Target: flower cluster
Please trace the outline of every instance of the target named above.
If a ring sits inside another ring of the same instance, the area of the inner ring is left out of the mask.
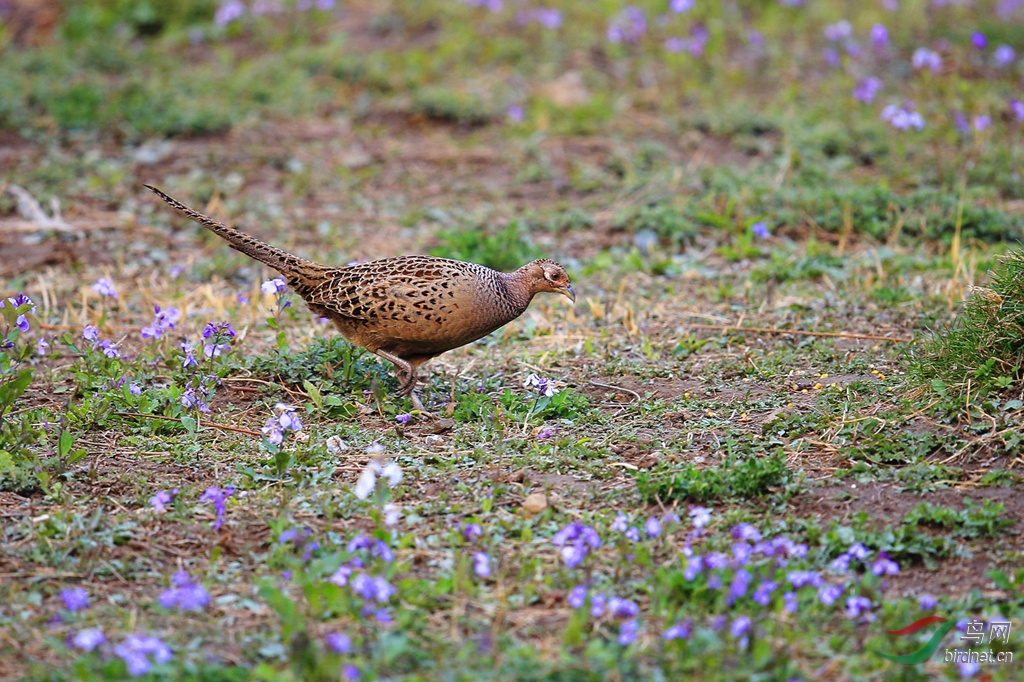
[[[176,496],[178,492],[178,488],[174,487],[171,491],[161,490],[157,491],[150,499],[150,504],[156,511],[161,513],[165,511],[166,505],[170,504]]]
[[[214,15],[214,23],[219,26],[225,26],[244,17],[248,12],[254,16],[275,15],[284,12],[284,4],[279,0],[253,0],[250,7],[240,0],[222,0]],[[295,0],[294,7],[296,11],[305,12],[314,9],[327,12],[335,6],[335,0]]]
[[[283,443],[285,432],[299,433],[302,429],[302,424],[296,412],[296,408],[283,403],[276,403],[275,408],[275,416],[269,418],[261,430],[264,435],[271,444],[279,446]]]
[[[913,128],[921,131],[925,125],[924,119],[915,109],[913,103],[908,102],[901,107],[894,105],[889,105],[884,108],[881,114],[881,118],[889,123],[894,129],[901,130],[907,130]]]
[[[570,569],[580,565],[590,550],[595,550],[601,546],[602,542],[600,537],[593,527],[574,521],[565,526],[553,536],[552,541],[559,551],[563,561]]]
[[[342,564],[327,580],[341,587],[347,586],[364,601],[361,611],[362,616],[372,618],[377,622],[384,625],[390,624],[392,620],[387,605],[397,593],[397,589],[382,575],[369,573],[368,568],[376,560],[389,564],[394,561],[394,553],[384,541],[359,535],[349,542],[346,548],[347,553],[355,555],[347,562]]]
[[[105,277],[101,277],[92,285],[91,289],[102,296],[116,299],[118,298],[118,294],[111,279]]]
[[[177,323],[181,318],[181,312],[179,308],[175,307],[170,307],[166,309],[161,309],[160,305],[154,305],[154,319],[152,324],[141,328],[141,334],[143,338],[150,339],[159,339],[169,330],[174,329]]]
[[[171,581],[172,586],[162,592],[159,598],[160,605],[166,609],[176,609],[184,611],[196,611],[205,609],[209,602],[210,595],[200,584],[192,580],[188,573],[184,571],[179,571],[172,576]]]
[[[518,15],[517,20],[520,25],[526,25],[532,23],[536,23],[545,28],[550,30],[554,30],[560,27],[562,23],[562,15],[561,10],[553,8],[546,8],[539,7],[522,10]]]
[[[319,541],[311,539],[312,531],[309,527],[303,527],[301,528],[293,528],[283,531],[278,538],[278,542],[282,544],[286,544],[290,543],[296,551],[301,551],[302,560],[307,561],[311,558],[314,552],[321,548]]]
[[[388,482],[389,487],[395,487],[401,482],[403,475],[401,468],[396,462],[390,462],[383,464],[376,460],[371,460],[362,471],[354,489],[355,495],[361,500],[366,500],[376,488],[376,480],[379,475]],[[371,445],[366,451],[371,454],[377,454],[381,451]]]
[[[200,498],[200,502],[204,502],[208,501],[213,502],[215,508],[216,518],[213,526],[216,531],[221,528],[225,512],[225,508],[226,500],[234,495],[235,491],[233,486],[229,485],[222,489],[217,486],[210,486]]]
[[[539,376],[535,373],[531,373],[524,379],[523,386],[528,389],[532,389],[546,397],[552,397],[560,391],[555,387],[553,381]]]
[[[631,5],[624,8],[613,20],[607,28],[607,39],[613,43],[637,43],[646,32],[647,28],[646,16],[643,10],[636,6]]]
[[[121,357],[120,352],[116,345],[111,340],[101,340],[99,337],[99,329],[93,325],[87,325],[83,328],[82,339],[90,343],[91,348],[101,350],[106,357],[113,359]]]
[[[204,340],[203,352],[206,358],[210,358],[220,356],[223,351],[228,348],[229,341],[235,337],[236,333],[232,326],[226,322],[218,322],[220,323],[209,322],[202,331],[202,336]]]
[[[129,636],[121,643],[114,647],[114,654],[125,662],[130,676],[141,676],[151,671],[153,662],[160,664],[169,662],[173,657],[170,648],[159,639],[152,636],[134,634]]]

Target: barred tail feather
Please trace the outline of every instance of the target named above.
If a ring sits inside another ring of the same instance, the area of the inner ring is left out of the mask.
[[[153,192],[169,205],[180,213],[210,230],[228,242],[232,248],[276,270],[287,277],[290,284],[292,279],[303,279],[313,272],[324,271],[324,267],[296,256],[276,247],[270,245],[228,225],[224,224],[185,205],[156,188],[147,184],[145,187]]]

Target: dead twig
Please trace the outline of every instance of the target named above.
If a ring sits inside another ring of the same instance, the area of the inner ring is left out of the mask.
[[[633,396],[638,400],[642,400],[642,396],[637,392],[623,387],[607,384],[593,380],[588,380],[588,383],[593,386],[599,388],[627,393]]]
[[[700,329],[747,332],[771,334],[788,334],[806,336],[884,341],[906,343],[914,342],[914,338],[896,337],[890,337],[875,335],[838,332],[822,332],[786,329],[751,327],[742,327],[730,325],[689,324],[688,327]]]
[[[241,433],[261,437],[262,433],[247,429],[209,422],[196,421],[200,426]],[[181,418],[174,418],[161,415],[148,415],[139,413],[121,412],[115,412],[116,416],[133,417],[168,421],[181,422]]]

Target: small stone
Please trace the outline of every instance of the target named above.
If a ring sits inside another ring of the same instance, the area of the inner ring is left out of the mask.
[[[444,445],[444,439],[440,436],[431,434],[431,435],[426,436],[425,441],[428,446],[433,447],[438,447]]]
[[[536,492],[528,494],[523,502],[522,507],[530,516],[535,515],[540,513],[545,510],[548,506],[547,498],[544,493]]]

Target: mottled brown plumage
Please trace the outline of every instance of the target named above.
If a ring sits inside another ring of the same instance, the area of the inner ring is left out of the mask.
[[[343,267],[327,267],[292,255],[191,209],[152,186],[145,185],[173,208],[224,238],[235,249],[277,270],[315,313],[331,320],[348,342],[363,347],[394,364],[400,381],[399,395],[409,394],[418,410],[423,408],[413,392],[417,380],[416,367],[433,357],[483,337],[520,316],[526,310],[535,294],[542,292],[560,293],[575,301],[575,294],[565,270],[551,259],[535,260],[508,274],[476,264],[429,256],[399,256]]]

